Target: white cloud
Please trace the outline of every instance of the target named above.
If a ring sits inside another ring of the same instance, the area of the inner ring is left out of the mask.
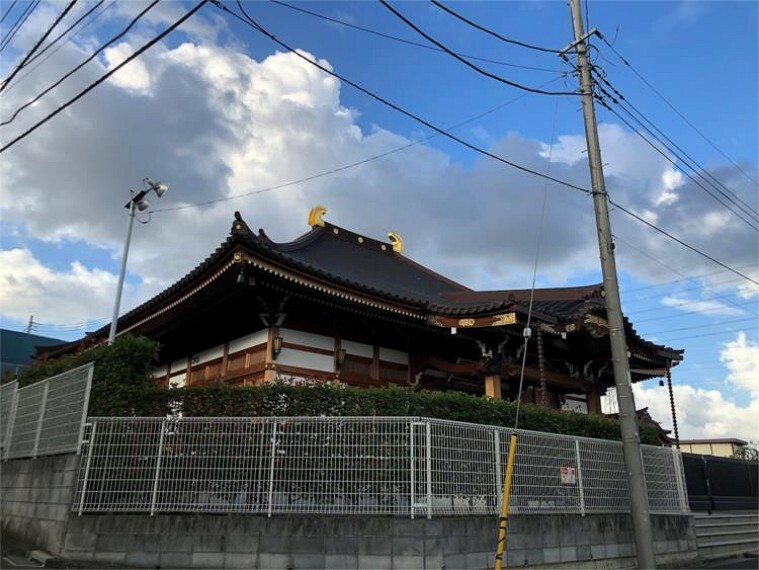
[[[110,79],[114,84],[125,89],[145,94],[149,92],[152,83],[150,74],[147,67],[143,61],[137,58],[126,65],[113,75]],[[104,52],[107,70],[111,70],[116,67],[133,54],[136,49],[127,42],[123,42],[107,49]]]
[[[759,399],[754,398],[743,406],[727,400],[719,390],[707,390],[689,385],[675,382],[673,388],[676,406],[679,435],[681,439],[720,438],[732,437],[751,441],[759,439]],[[652,417],[667,429],[672,429],[671,413],[667,389],[656,386],[648,388],[636,383],[633,387],[637,409],[648,407]]]
[[[37,322],[56,323],[78,323],[89,317],[102,317],[111,313],[116,285],[116,276],[100,269],[90,270],[75,262],[66,271],[56,271],[44,266],[26,249],[0,250],[0,304],[4,316],[16,320],[24,320],[33,314]],[[131,294],[128,287],[127,294]]]
[[[736,339],[725,344],[720,359],[727,367],[729,371],[727,381],[732,383],[735,387],[749,391],[754,399],[759,398],[759,344],[747,340],[745,332],[740,332]]]
[[[739,308],[722,303],[718,301],[710,300],[689,299],[683,296],[672,295],[663,297],[660,302],[663,306],[674,308],[683,312],[698,313],[702,313],[706,312],[713,316],[725,316],[742,315],[743,311]]]
[[[358,111],[342,104],[340,83],[291,54],[276,53],[258,62],[222,40],[226,27],[199,15],[185,31],[192,41],[151,49],[115,81],[103,85],[4,154],[0,166],[5,186],[0,202],[4,224],[21,226],[29,237],[49,242],[71,240],[120,253],[126,221],[122,205],[144,176],[170,183],[170,192],[153,206],[160,208],[226,199],[344,166],[407,145],[413,141],[377,126],[364,132],[357,123]],[[289,188],[192,209],[154,214],[151,225],[136,227],[128,266],[153,292],[181,277],[225,239],[235,209],[254,227],[263,226],[274,240],[290,240],[306,230],[306,212],[317,202],[329,207],[328,220],[380,239],[391,229],[403,234],[409,256],[478,289],[529,286],[538,237],[543,241],[538,269],[546,281],[559,286],[579,276],[598,275],[598,256],[591,201],[586,195],[549,183],[546,218],[540,237],[537,227],[545,182],[483,157],[465,169],[425,143],[340,173]],[[636,136],[611,123],[600,126],[609,189],[615,200],[730,264],[740,266],[756,264],[757,252],[753,231],[721,213],[719,205],[672,171],[671,165]],[[674,256],[671,266],[689,274],[714,268],[617,212],[613,221],[615,232],[661,260]],[[81,71],[66,89],[52,93],[3,133],[10,138],[101,74],[127,52],[125,43],[111,49],[106,62],[95,62]],[[85,49],[70,42],[13,91],[4,93],[3,116],[42,88],[47,78],[78,63]],[[587,188],[588,182],[584,134],[572,133],[560,135],[553,151],[552,176]],[[489,151],[541,172],[548,171],[546,143],[511,133],[488,146]],[[671,279],[672,275],[646,257],[626,258],[623,270],[647,280]],[[728,170],[714,174],[747,200],[750,188]],[[181,6],[166,4],[150,21],[156,26],[172,19]],[[138,9],[128,3],[121,8],[120,18]]]

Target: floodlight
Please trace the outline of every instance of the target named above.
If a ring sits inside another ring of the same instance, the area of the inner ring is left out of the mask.
[[[137,202],[136,206],[139,211],[143,211],[150,207],[150,203],[147,199],[143,198]]]

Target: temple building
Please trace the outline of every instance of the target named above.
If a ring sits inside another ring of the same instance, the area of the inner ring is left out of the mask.
[[[325,208],[315,207],[309,214],[310,231],[288,243],[274,243],[261,228],[254,233],[237,212],[228,238],[197,267],[163,292],[122,316],[118,322],[118,335],[132,333],[148,336],[161,344],[161,364],[154,374],[157,382],[169,386],[193,386],[221,382],[234,385],[255,385],[275,381],[337,381],[353,386],[418,385],[429,390],[455,390],[578,411],[600,415],[600,397],[614,383],[602,285],[534,290],[523,390],[517,395],[525,342],[523,337],[529,310],[531,290],[474,291],[405,257],[401,236],[390,232],[388,242],[379,241],[324,221]],[[682,351],[643,340],[625,319],[626,334],[633,383],[661,376],[682,360]],[[48,351],[49,356],[105,342],[108,326],[71,345]]]

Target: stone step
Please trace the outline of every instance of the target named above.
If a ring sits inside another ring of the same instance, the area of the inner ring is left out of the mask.
[[[698,544],[698,555],[702,558],[717,558],[728,557],[736,555],[755,554],[759,553],[759,545],[755,537],[750,540],[727,540],[719,541],[706,545]]]
[[[759,536],[755,530],[745,530],[747,531],[735,532],[716,532],[705,535],[697,535],[697,543],[699,548],[709,546],[713,544],[720,544],[727,541],[738,542],[748,541],[749,542],[759,543]]]
[[[743,522],[730,522],[728,523],[713,523],[697,525],[695,527],[696,536],[698,537],[711,535],[717,533],[729,533],[734,532],[738,533],[743,532],[754,532],[755,534],[759,534],[759,523]]]

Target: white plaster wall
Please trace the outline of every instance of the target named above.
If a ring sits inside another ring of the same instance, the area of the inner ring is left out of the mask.
[[[218,345],[218,346],[196,353],[192,355],[191,364],[194,366],[200,364],[223,357],[224,351],[224,345]]]
[[[348,354],[368,358],[373,358],[374,351],[373,346],[367,344],[355,342],[354,341],[342,340],[341,343],[341,348],[345,348]]]
[[[334,372],[334,356],[314,353],[287,348],[283,348],[277,359],[278,364],[320,371],[330,372]]]
[[[286,343],[292,343],[320,349],[334,351],[335,340],[331,337],[304,332],[291,329],[281,328],[280,331],[280,335]]]
[[[268,329],[263,329],[263,330],[235,339],[229,342],[229,353],[231,354],[255,346],[268,343]]]
[[[408,353],[390,349],[380,347],[379,354],[379,358],[383,361],[407,365],[409,364],[409,358]]]

